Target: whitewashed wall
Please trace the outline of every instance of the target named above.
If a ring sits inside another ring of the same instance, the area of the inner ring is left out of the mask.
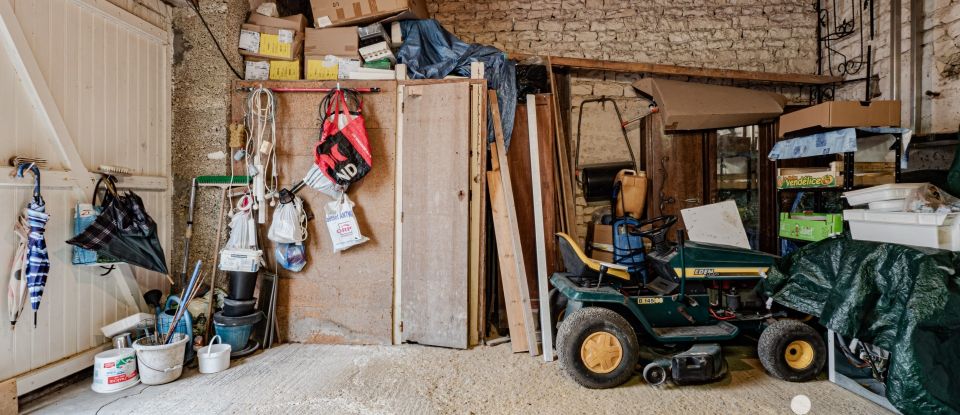
[[[85,167],[92,172],[102,164],[132,168],[134,175],[170,177],[169,31],[147,22],[104,0],[0,0],[10,2],[41,73],[32,75],[45,82]],[[6,321],[6,295],[0,296],[0,309],[4,317],[0,323],[0,380],[17,376],[87,351],[108,341],[100,334],[100,327],[137,311],[118,282],[118,271],[102,277],[100,267],[77,267],[70,265],[71,247],[63,242],[73,235],[73,208],[79,196],[70,186],[42,188],[50,219],[46,233],[51,259],[51,269],[39,313],[37,328],[32,327],[33,312],[26,312],[14,329]],[[44,110],[16,71],[10,56],[10,45],[0,43],[0,164],[15,154],[41,156],[50,160],[49,170],[64,169],[66,161],[59,158],[53,145],[56,135],[45,120]],[[161,191],[138,191],[160,228],[160,238],[170,259],[171,188]],[[0,186],[0,230],[10,230],[20,211],[29,200],[31,188]],[[12,231],[0,232],[0,286],[6,288],[9,264],[17,243]],[[167,288],[162,275],[135,269],[140,289]]]

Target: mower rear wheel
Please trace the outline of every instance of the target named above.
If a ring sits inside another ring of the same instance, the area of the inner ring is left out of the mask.
[[[612,310],[596,307],[588,307],[579,310],[564,318],[558,331],[557,342],[557,351],[561,369],[572,379],[584,387],[595,389],[611,388],[623,384],[632,377],[639,357],[637,336],[633,328],[625,318]]]
[[[794,382],[801,382],[813,379],[821,372],[826,361],[826,347],[820,334],[812,327],[802,322],[795,320],[780,320],[773,323],[762,332],[758,344],[758,356],[763,366],[770,374],[779,379]]]

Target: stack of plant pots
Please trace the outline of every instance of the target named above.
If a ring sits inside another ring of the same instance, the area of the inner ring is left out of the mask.
[[[258,277],[258,272],[246,272],[228,271],[229,282],[228,295],[224,300],[223,309],[214,315],[214,325],[216,334],[220,336],[224,343],[230,344],[233,354],[243,351],[247,346],[254,325],[263,319],[263,312],[256,310],[256,300],[254,293]]]

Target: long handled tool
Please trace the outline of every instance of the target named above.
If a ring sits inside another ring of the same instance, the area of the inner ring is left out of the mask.
[[[195,203],[197,190],[201,187],[218,187],[226,191],[233,187],[244,187],[249,186],[250,180],[249,176],[198,176],[193,179],[191,188],[186,229],[184,235],[184,253],[180,278],[181,284],[186,284],[187,269],[189,261],[192,232],[194,221],[194,217]]]

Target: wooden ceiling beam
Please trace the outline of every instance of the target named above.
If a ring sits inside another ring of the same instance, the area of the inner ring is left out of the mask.
[[[563,67],[588,70],[599,70],[630,73],[643,73],[673,76],[684,76],[706,78],[726,79],[783,84],[816,85],[828,85],[837,83],[841,81],[841,77],[807,74],[795,74],[770,72],[693,67],[663,64],[601,60],[550,56],[553,67]],[[517,53],[508,53],[511,59],[521,60],[538,56],[529,54]]]

